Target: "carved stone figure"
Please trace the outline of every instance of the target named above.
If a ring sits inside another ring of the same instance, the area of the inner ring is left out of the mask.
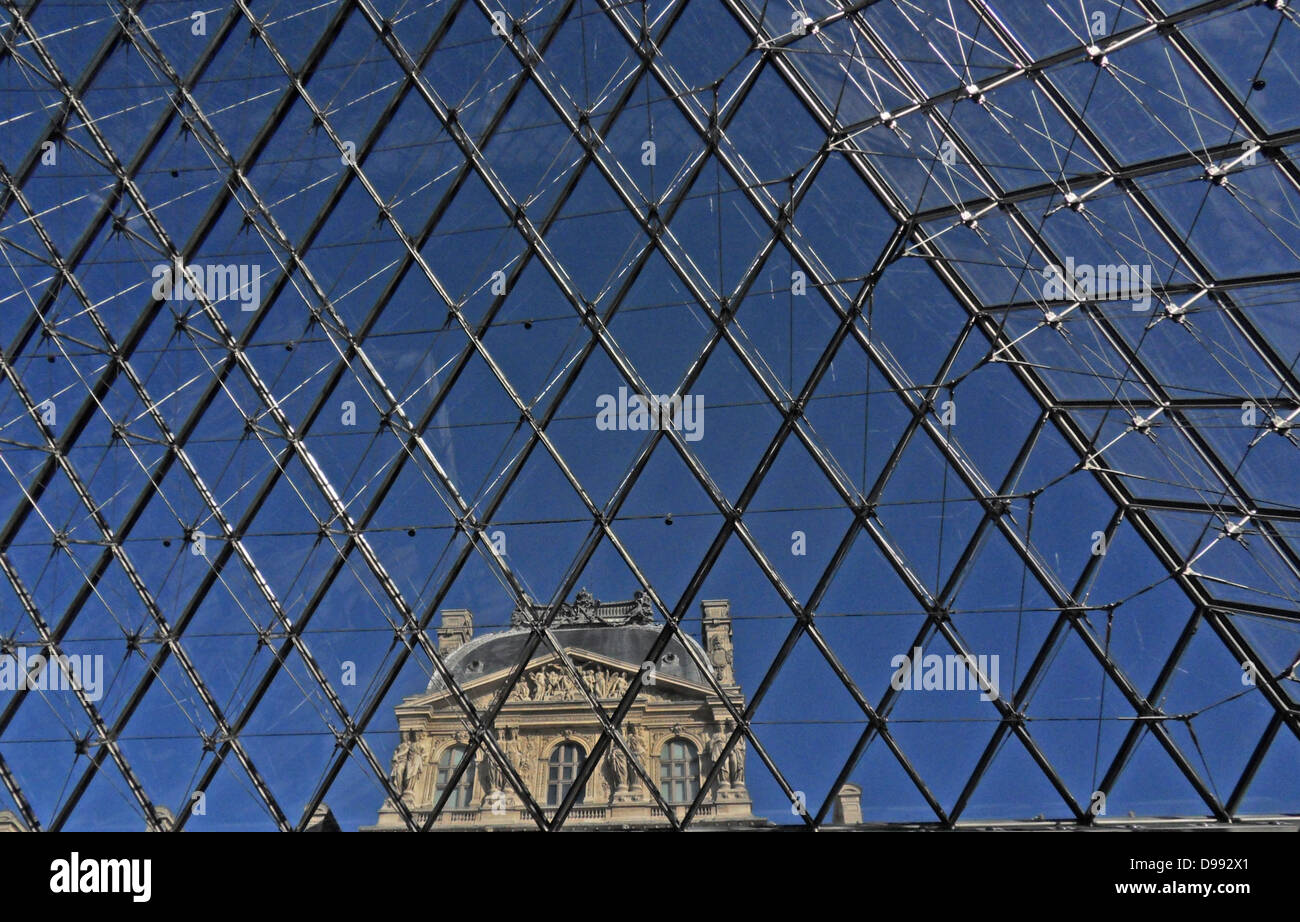
[[[710,761],[710,769],[721,761],[723,752],[728,738],[726,733],[719,731],[708,738],[708,749]],[[720,787],[728,787],[729,783],[725,766],[717,778]]]
[[[404,739],[395,753],[390,779],[398,795],[404,797],[410,793],[421,773],[425,760],[424,745],[416,742],[413,733],[408,739]]]
[[[720,638],[714,636],[710,649],[711,660],[716,672],[720,674],[724,672],[726,667],[730,664],[730,659],[727,655],[727,652]]]
[[[527,748],[520,737],[516,736],[505,744],[503,751],[516,772],[527,786],[529,780]]]
[[[390,775],[390,782],[395,791],[400,795],[404,790],[404,777],[407,761],[411,751],[411,744],[403,737],[394,753]]]
[[[629,723],[627,737],[629,752],[635,762],[648,773],[649,768],[646,756],[646,749],[641,734]],[[629,766],[629,785],[639,784],[639,777],[632,773]]]
[[[636,590],[630,602],[603,603],[584,587],[576,594],[572,603],[559,602],[549,622],[553,626],[581,624],[596,624],[606,626],[617,626],[627,624],[647,624],[653,622],[654,609],[650,594],[643,590]],[[517,604],[512,611],[510,620],[512,627],[528,627],[538,620],[545,621],[551,614],[546,605],[533,602],[531,598],[526,598],[523,604]],[[616,610],[625,614],[615,615]]]
[[[404,796],[410,793],[423,768],[424,756],[422,746],[415,742],[411,747],[408,755],[403,773],[401,792]]]
[[[743,787],[745,783],[745,740],[743,736],[738,738],[732,749],[728,759],[728,770],[732,787]]]
[[[561,666],[551,664],[522,678],[511,695],[511,700],[521,701],[579,700],[583,697],[576,678]],[[599,698],[620,697],[628,690],[629,678],[621,672],[590,665],[580,668],[581,679],[591,694]]]
[[[584,587],[577,594],[571,607],[571,612],[574,620],[588,622],[592,621],[599,603],[591,593]]]
[[[628,767],[626,756],[621,749],[611,745],[606,756],[606,765],[610,780],[610,789],[616,791],[627,791]]]
[[[481,757],[481,774],[485,795],[492,792],[502,790],[504,785],[504,775],[500,766],[485,748]]]
[[[653,607],[649,594],[643,590],[638,590],[634,593],[632,606],[628,618],[629,623],[644,624],[652,622],[653,618]]]
[[[533,603],[532,598],[525,594],[522,605],[517,604],[512,611],[510,621],[512,627],[525,626],[531,624]]]

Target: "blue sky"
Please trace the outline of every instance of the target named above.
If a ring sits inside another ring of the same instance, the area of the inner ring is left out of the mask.
[[[144,822],[128,773],[154,802],[178,810],[210,767],[216,712],[242,729],[187,829],[274,828],[249,764],[293,825],[320,788],[345,829],[372,822],[384,794],[370,766],[335,749],[342,719],[318,682],[324,677],[384,769],[396,742],[394,704],[423,688],[433,670],[422,650],[397,667],[402,615],[470,607],[480,631],[508,623],[514,583],[548,601],[567,580],[613,601],[646,584],[697,638],[702,599],[731,600],[737,677],[747,696],[759,686],[807,600],[833,665],[807,634],[799,639],[754,715],[751,731],[790,786],[819,808],[869,723],[845,679],[874,707],[886,700],[893,749],[875,734],[850,771],[868,821],[935,821],[906,763],[946,815],[983,819],[1073,816],[1056,782],[1083,808],[1109,774],[1107,815],[1204,815],[1230,800],[1238,813],[1296,812],[1297,729],[1274,723],[1279,699],[1294,702],[1297,642],[1296,443],[1283,423],[1296,410],[1296,188],[1290,148],[1253,156],[1239,145],[1295,126],[1294,23],[1264,9],[1192,13],[1177,29],[1193,50],[1176,57],[1126,10],[1105,4],[1100,26],[1063,2],[1000,5],[997,25],[962,3],[946,17],[887,2],[846,18],[827,0],[796,7],[686,0],[643,7],[658,52],[648,75],[633,50],[643,5],[506,4],[540,61],[528,77],[480,8],[390,0],[356,7],[257,4],[258,26],[214,10],[199,27],[187,3],[147,2],[132,40],[98,4],[42,4],[14,50],[0,51],[0,162],[24,195],[3,197],[0,334],[10,371],[0,383],[5,536],[0,639],[105,657],[110,682],[92,714],[71,695],[0,695],[0,755],[37,818],[69,828],[135,828]],[[996,657],[1008,695],[1039,665],[1020,707],[1024,738],[1009,732],[964,794],[1005,714],[971,691],[887,692],[896,654],[955,652],[932,628],[938,611],[968,652]],[[1122,302],[1049,302],[1041,270],[1066,255],[1079,264],[1148,266],[1155,289],[1149,313]],[[637,386],[703,400],[702,439],[596,427],[600,397]],[[254,268],[262,303],[153,300],[154,271],[179,250],[190,265]],[[747,775],[756,811],[776,822],[801,822],[751,745]],[[805,403],[715,560],[696,575],[799,396]],[[465,550],[464,511],[505,539],[501,557]],[[1016,57],[1068,51],[1035,84]],[[414,82],[368,16],[372,11],[420,69]],[[757,52],[747,32],[760,18],[785,51]],[[278,666],[285,619],[307,626]],[[51,119],[84,72],[61,136]],[[1240,643],[1268,680],[1244,685]],[[819,22],[816,34],[789,35],[795,12]],[[55,283],[57,260],[73,260],[76,285]],[[1230,164],[1226,183],[1205,182],[1205,165]],[[163,623],[177,642],[157,670]],[[195,76],[180,107],[171,75]],[[1154,710],[1127,746],[1143,697]],[[711,114],[722,127],[716,150],[705,144]],[[122,730],[106,748],[96,721]],[[594,540],[593,507],[611,518]]]

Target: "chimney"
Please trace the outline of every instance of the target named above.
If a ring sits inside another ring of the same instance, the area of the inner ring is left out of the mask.
[[[732,630],[729,604],[729,600],[705,600],[700,603],[703,615],[703,638],[705,651],[719,684],[725,686],[734,686],[736,683],[733,664],[733,653]]]
[[[146,822],[145,832],[169,832],[174,829],[175,821],[175,817],[171,810],[164,806],[156,804],[153,807],[159,823],[159,827],[155,828],[151,823]]]
[[[835,797],[833,808],[833,822],[837,825],[857,825],[862,823],[861,798],[861,789],[858,785],[851,783],[846,783],[841,786]]]
[[[441,625],[436,629],[439,652],[443,654],[448,654],[462,646],[471,639],[473,630],[473,620],[471,611],[464,609],[449,609],[441,611]]]
[[[341,828],[331,810],[325,803],[321,803],[315,811],[311,819],[306,826],[304,832],[340,832]]]

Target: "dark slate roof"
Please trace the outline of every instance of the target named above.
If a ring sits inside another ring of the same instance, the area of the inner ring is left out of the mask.
[[[557,627],[554,632],[562,648],[583,651],[627,663],[638,668],[662,628],[662,624],[629,624],[615,627],[593,626]],[[531,631],[524,628],[512,628],[475,637],[446,657],[447,664],[457,682],[463,684],[511,667],[519,660]],[[657,671],[659,675],[677,678],[699,685],[707,685],[707,679],[684,649],[682,638],[686,635],[677,635],[670,640],[659,660]],[[428,686],[427,691],[439,691],[444,687],[441,677],[435,673]],[[543,643],[534,654],[533,660],[545,658],[552,650]],[[700,644],[691,637],[684,639],[707,662]]]

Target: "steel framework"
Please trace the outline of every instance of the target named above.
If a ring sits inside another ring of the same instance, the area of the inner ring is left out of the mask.
[[[2,652],[101,653],[113,664],[104,697],[15,689],[0,706],[0,782],[27,827],[53,830],[140,820],[152,828],[204,828],[223,799],[226,825],[304,829],[325,800],[393,798],[411,828],[427,828],[484,749],[543,830],[559,828],[608,747],[617,747],[657,799],[657,773],[633,758],[620,728],[642,685],[607,713],[562,650],[549,620],[581,584],[615,572],[650,595],[664,625],[648,662],[688,627],[698,600],[752,578],[782,610],[753,613],[744,705],[721,694],[749,751],[770,775],[769,809],[815,829],[847,781],[872,787],[885,760],[924,806],[908,823],[1031,819],[1044,801],[971,809],[1014,746],[1051,791],[1052,819],[1097,823],[1096,795],[1218,820],[1299,812],[1300,498],[1296,495],[1300,276],[1300,87],[1293,71],[1300,21],[1289,3],[837,0],[431,0],[235,3],[207,14],[176,2],[5,3],[0,52],[0,248],[5,258],[0,454],[10,485],[0,540]],[[545,808],[497,744],[495,715],[539,649],[559,654],[605,729],[564,802]],[[436,673],[454,692],[472,741],[431,814],[420,822],[395,795],[383,762],[393,743],[390,706]],[[548,608],[494,704],[477,709],[452,678],[429,628],[438,610],[470,593],[500,616],[539,597]],[[969,658],[993,648],[1015,662],[1010,686],[979,711],[908,712],[884,665],[859,661],[889,617],[912,639],[882,655],[935,646]],[[627,454],[598,451],[590,395],[620,386],[639,394],[708,392],[710,414],[751,413],[742,446],[696,444],[672,426],[642,434]],[[250,264],[262,277],[253,311],[202,290],[182,303],[154,292],[155,266]],[[1056,304],[1041,281],[1066,262],[1149,271],[1148,309],[1071,285]],[[849,742],[808,753],[822,714],[785,683],[827,673],[852,707]],[[646,548],[646,523],[687,507],[709,530],[668,569]],[[769,533],[828,511],[824,562],[789,559]],[[959,779],[934,783],[935,745],[969,754]],[[855,612],[838,610],[865,556],[879,565]],[[793,469],[810,482],[794,507],[771,498]],[[1058,675],[1075,692],[1086,678],[1090,714],[1070,712]],[[704,792],[680,820],[661,798],[665,827],[689,827]],[[535,558],[516,550],[532,528],[547,536]],[[886,611],[884,581],[908,597],[906,611]],[[843,368],[860,369],[864,388],[837,392]],[[794,701],[795,720],[767,719],[779,698]],[[367,675],[360,685],[335,677],[342,659]],[[1014,585],[1007,607],[971,600]],[[627,319],[651,310],[665,319],[651,329]],[[942,733],[968,719],[983,737]],[[333,423],[344,400],[361,424]],[[822,782],[807,765],[835,757]]]

